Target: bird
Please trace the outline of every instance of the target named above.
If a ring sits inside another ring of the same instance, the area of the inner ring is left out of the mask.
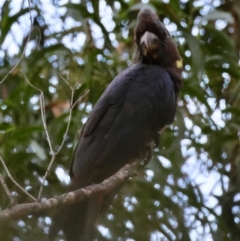
[[[71,183],[68,191],[76,190],[94,184],[100,183],[115,173],[125,165],[132,162],[137,159],[147,163],[151,158],[155,146],[159,139],[159,136],[165,127],[173,122],[176,110],[177,100],[182,84],[182,60],[175,43],[167,29],[154,12],[148,9],[142,9],[138,14],[134,37],[136,48],[136,54],[132,65],[118,74],[108,86],[95,105],[81,131],[80,138],[75,150],[70,170]],[[106,196],[99,194],[93,195],[87,200],[62,208],[58,211],[53,219],[49,237],[52,241],[61,228],[64,232],[67,241],[94,241],[96,234],[96,224],[98,217],[103,215],[110,206],[111,201],[120,189],[122,185],[118,185],[111,193]]]

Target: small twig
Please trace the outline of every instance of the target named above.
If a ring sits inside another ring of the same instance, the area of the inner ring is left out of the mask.
[[[68,133],[72,117],[72,112],[75,105],[78,101],[82,101],[80,100],[85,97],[89,91],[90,90],[88,90],[79,98],[73,103],[73,99],[74,95],[75,87],[74,88],[70,87],[72,91],[71,93],[70,108],[68,119],[67,125],[63,138],[62,142],[57,152],[56,151],[56,156],[59,153],[63,146],[66,140],[66,137]]]
[[[55,154],[53,150],[51,142],[49,133],[47,127],[46,123],[45,108],[45,103],[43,91],[30,83],[30,82],[26,75],[23,72],[23,74],[25,78],[25,79],[30,86],[35,89],[39,91],[40,93],[40,102],[41,116],[44,129],[47,139],[48,144],[50,149],[50,154],[53,155]]]
[[[16,182],[10,173],[4,161],[0,155],[0,160],[7,174],[7,175],[14,184],[24,193],[30,198],[31,198],[32,201],[36,201],[38,200],[29,193],[21,186]]]
[[[23,73],[24,76],[28,84],[33,88],[39,91],[40,93],[40,102],[41,116],[43,125],[47,139],[48,144],[50,149],[50,153],[52,157],[50,162],[48,166],[42,181],[41,182],[40,190],[39,191],[38,196],[38,200],[40,200],[45,182],[49,172],[55,160],[56,156],[59,152],[63,146],[69,129],[72,113],[72,106],[70,109],[70,113],[66,131],[64,134],[63,140],[57,152],[54,151],[52,145],[52,144],[49,133],[47,127],[46,121],[45,108],[44,95],[42,90],[31,84],[29,80],[25,74]],[[67,81],[65,81],[70,88],[72,92],[71,97],[71,102],[73,101],[74,89],[69,85]]]
[[[86,92],[73,103],[72,108],[74,108],[77,103],[83,99],[81,98],[83,98],[88,94],[90,90],[87,90]]]
[[[52,155],[51,161],[50,162],[48,166],[42,181],[41,184],[38,196],[38,200],[40,200],[44,186],[44,184],[50,171],[52,166],[54,162],[56,157],[59,153],[63,147],[64,144],[66,140],[66,137],[68,133],[72,117],[72,112],[74,107],[76,103],[84,97],[88,92],[88,91],[82,96],[74,103],[73,104],[74,92],[77,86],[76,84],[73,88],[66,79],[61,75],[59,74],[60,76],[68,86],[71,90],[70,108],[69,113],[67,125],[64,135],[63,134],[63,139],[60,145],[60,146],[56,152],[55,153],[51,147],[50,147]],[[46,135],[49,136],[47,129],[46,122],[44,128],[46,132]],[[44,111],[42,107],[41,108],[41,112]],[[49,137],[49,142],[51,143],[50,139]],[[29,84],[29,81],[28,82]],[[45,121],[45,118],[44,119]]]
[[[28,0],[28,4],[30,19],[30,25],[31,25],[29,33],[21,55],[20,56],[19,60],[17,62],[12,68],[5,76],[0,82],[0,85],[3,84],[3,83],[8,77],[17,67],[26,57],[24,57],[26,50],[28,44],[30,40],[32,31],[33,31],[33,23],[31,11],[31,4],[30,0]],[[25,189],[18,184],[11,175],[5,163],[1,156],[0,159],[0,160],[8,176],[13,183],[24,193],[34,201],[36,201],[36,198],[34,197],[26,191],[25,190]],[[0,176],[2,184],[6,192],[6,193],[11,201],[12,202],[14,201],[8,188],[7,187],[3,178],[2,175]]]
[[[2,80],[1,82],[0,80],[0,86],[8,77],[16,68],[25,58],[24,57],[28,43],[29,43],[31,35],[33,28],[33,24],[32,17],[31,13],[30,0],[28,0],[29,9],[30,19],[31,26],[28,38],[27,39],[26,44],[24,46],[23,51],[20,57],[20,58],[10,71],[8,72]]]
[[[0,182],[1,182],[4,189],[6,193],[6,194],[10,200],[10,204],[13,204],[15,200],[14,200],[13,196],[12,196],[10,191],[9,188],[8,188],[6,183],[1,173],[0,176]]]
[[[66,79],[58,72],[59,75],[66,84],[67,84],[71,91],[70,103],[70,107],[68,119],[67,125],[63,138],[62,142],[56,153],[56,155],[59,153],[63,146],[65,142],[66,138],[67,135],[69,130],[70,124],[72,118],[73,104],[74,92],[76,87],[72,87]],[[80,98],[82,98],[81,96]]]
[[[135,167],[139,164],[139,160],[136,160],[131,163],[124,166],[116,173],[107,179],[102,182],[103,183],[93,185],[80,189],[67,193],[39,202],[27,203],[15,205],[15,206],[2,211],[0,211],[0,223],[9,220],[16,220],[21,218],[27,215],[34,214],[40,214],[41,212],[56,208],[61,208],[59,207],[70,205],[84,200],[97,193],[101,193],[102,195],[106,195],[110,193],[114,188],[125,181],[129,178],[135,175],[134,172]]]
[[[56,155],[56,154],[53,149],[49,133],[47,127],[46,121],[45,108],[45,104],[43,91],[35,86],[31,84],[31,83],[25,74],[23,72],[25,79],[30,86],[40,92],[40,100],[39,98],[40,103],[41,115],[43,125],[46,136],[47,141],[50,149],[50,154],[52,157],[50,163],[44,176],[42,182],[41,180],[41,185],[40,190],[38,196],[38,201],[41,197],[41,195],[46,178],[55,159]]]
[[[61,78],[66,84],[67,86],[68,84],[68,86],[72,91],[73,88],[69,83],[62,75],[59,71],[56,70],[58,74]],[[79,84],[78,82],[77,84]]]
[[[65,142],[66,138],[70,125],[72,114],[73,106],[74,106],[76,102],[75,102],[70,109],[69,117],[65,133],[64,132],[64,136],[61,144],[57,152],[55,152],[52,156],[52,158],[48,166],[42,181],[42,184],[40,188],[38,196],[38,200],[42,199],[41,198],[42,193],[44,184],[48,175],[55,160],[57,154],[59,153],[63,146]]]
[[[56,156],[55,152],[52,156],[51,160],[48,166],[44,176],[41,182],[41,183],[38,195],[38,200],[42,199],[41,198],[42,193],[45,182],[47,178],[48,174],[49,173],[52,166],[55,160]]]

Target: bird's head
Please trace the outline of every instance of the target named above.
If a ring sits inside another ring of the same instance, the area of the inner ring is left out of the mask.
[[[137,52],[135,62],[140,62],[148,64],[155,64],[167,69],[170,75],[180,83],[181,82],[182,64],[182,60],[175,43],[170,34],[164,25],[159,19],[157,15],[148,9],[143,9],[138,13],[137,20],[137,25],[135,31],[135,41],[137,45]]]
[[[138,13],[137,20],[137,24],[135,32],[135,41],[140,50],[144,57],[147,57],[147,54],[151,54],[154,55],[160,46],[160,41],[165,41],[169,37],[169,33],[165,27],[160,21],[157,15],[149,10],[150,9],[143,9]],[[153,59],[155,58],[152,55]]]

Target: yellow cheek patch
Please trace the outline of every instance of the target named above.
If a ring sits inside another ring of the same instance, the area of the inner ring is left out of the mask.
[[[175,63],[177,68],[182,68],[183,66],[182,60],[177,60]]]

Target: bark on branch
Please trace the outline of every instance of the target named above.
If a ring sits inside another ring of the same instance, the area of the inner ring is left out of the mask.
[[[70,205],[77,202],[82,201],[88,198],[92,195],[98,193],[102,193],[100,194],[106,195],[118,185],[126,180],[131,177],[135,175],[134,170],[138,163],[138,161],[135,161],[130,164],[126,165],[122,168],[115,174],[104,181],[102,183],[90,186],[80,189],[47,199],[40,201],[15,205],[0,212],[0,223],[5,222],[11,220],[16,220],[28,215],[36,214],[40,214],[43,212],[64,206]]]

